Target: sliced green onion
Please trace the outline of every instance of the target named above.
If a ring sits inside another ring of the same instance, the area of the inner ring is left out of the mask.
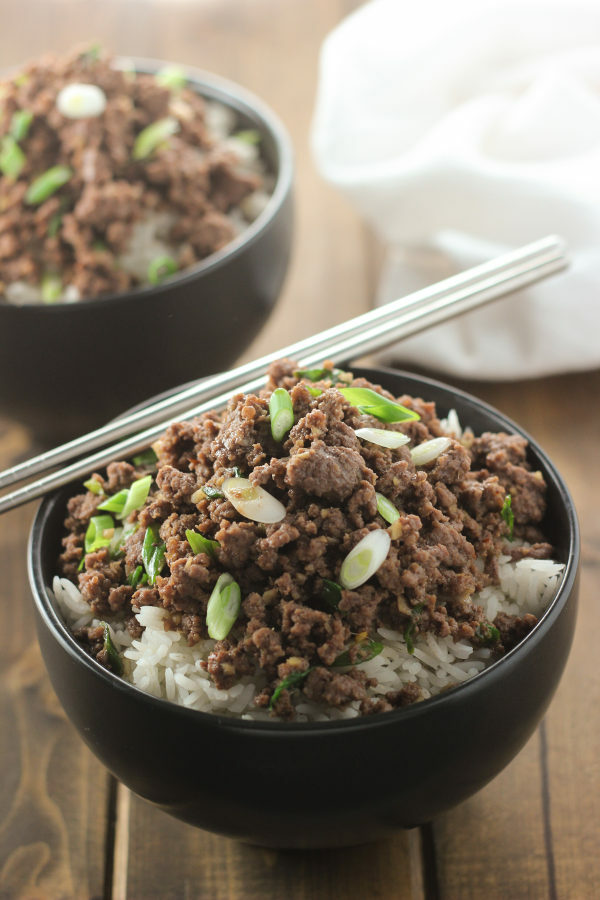
[[[18,87],[22,87],[29,83],[30,79],[29,73],[22,72],[17,75],[13,78],[14,85]]]
[[[323,390],[310,385],[305,385],[310,394],[314,397],[319,397],[323,392]]]
[[[339,388],[340,392],[348,401],[362,412],[370,415],[384,422],[397,422],[421,419],[418,413],[399,404],[368,388],[351,387],[347,388]]]
[[[37,205],[43,202],[68,182],[71,178],[73,173],[71,169],[67,166],[57,165],[47,170],[35,179],[29,186],[25,194],[25,202],[30,205]]]
[[[273,391],[269,400],[269,409],[272,435],[275,441],[280,442],[294,425],[294,415],[292,402],[288,391],[282,388],[278,388]]]
[[[31,124],[33,120],[33,113],[27,110],[18,110],[12,115],[10,126],[10,134],[14,139],[15,141],[20,142],[26,138]]]
[[[110,544],[113,536],[114,523],[111,515],[102,515],[100,516],[93,516],[90,520],[85,537],[85,552],[88,553],[95,551]],[[110,530],[110,536],[105,536],[105,532]]]
[[[155,75],[155,79],[158,84],[163,87],[173,91],[178,91],[185,87],[187,82],[185,71],[180,67],[176,65],[169,65],[160,69]]]
[[[207,498],[211,500],[224,498],[224,493],[219,489],[215,487],[207,485],[204,485],[200,490],[204,493]]]
[[[241,593],[239,585],[229,573],[223,573],[218,579],[212,592],[207,606],[206,621],[209,636],[216,640],[223,640],[229,633],[238,616],[241,605]]]
[[[246,130],[241,130],[233,134],[232,137],[237,140],[250,145],[258,145],[261,140],[261,133],[256,129],[244,129]]]
[[[336,658],[332,664],[332,667],[341,667],[357,665],[369,661],[382,652],[383,648],[383,644],[373,640],[369,639],[359,643],[349,650],[345,651]]]
[[[380,493],[376,493],[377,505],[377,509],[382,518],[390,524],[392,524],[400,518],[400,514],[396,507],[392,504],[390,500]]]
[[[509,530],[508,540],[512,542],[513,541],[514,525],[514,513],[512,509],[512,498],[510,493],[507,493],[501,510],[501,515]]]
[[[410,441],[409,437],[401,432],[366,427],[355,430],[355,434],[360,438],[369,442],[391,449],[396,449],[406,444]]]
[[[332,610],[337,610],[341,599],[341,589],[340,585],[333,581],[323,578],[323,586],[319,595]]]
[[[143,567],[139,564],[134,571],[128,576],[128,581],[129,585],[136,589],[143,575]]]
[[[47,230],[47,236],[52,237],[56,236],[62,224],[62,218],[63,218],[61,213],[56,213],[50,218]]]
[[[175,118],[171,117],[166,117],[153,123],[142,130],[137,136],[134,143],[132,154],[134,160],[141,160],[148,157],[162,144],[166,141],[179,130],[179,124]]]
[[[165,562],[165,544],[160,539],[158,530],[158,526],[148,526],[142,547],[142,560],[148,576],[148,581],[152,586],[155,582],[156,578],[161,572]]]
[[[151,475],[147,475],[133,482],[129,489],[125,504],[120,514],[120,518],[124,520],[134,510],[141,508],[144,504],[147,498],[153,479]]]
[[[447,437],[439,437],[421,443],[410,451],[412,461],[416,465],[424,465],[434,461],[442,453],[450,447],[451,443],[451,439]]]
[[[412,638],[415,631],[416,625],[414,621],[411,621],[405,629],[403,634],[406,645],[407,651],[410,655],[414,655],[414,644]]]
[[[123,527],[115,527],[113,536],[109,545],[109,552],[112,559],[120,558],[123,554],[122,545],[123,531]]]
[[[97,42],[92,44],[89,48],[81,53],[79,58],[86,63],[93,63],[97,62],[100,56],[102,49],[102,47],[100,43]]]
[[[79,564],[77,568],[77,572],[82,572],[85,566],[85,554],[84,554],[81,559]]]
[[[246,478],[234,478],[225,479],[222,485],[222,490],[225,496],[239,513],[245,517],[254,521],[265,523],[275,523],[285,518],[286,510],[283,504],[261,487],[253,484]]]
[[[343,561],[340,571],[340,582],[343,588],[352,590],[366,582],[380,567],[388,555],[391,543],[390,534],[384,529],[378,529],[369,532],[350,552]]]
[[[491,644],[496,643],[501,639],[500,631],[493,624],[481,624],[477,626],[475,633],[485,644]]]
[[[59,92],[56,99],[56,106],[59,112],[64,116],[71,119],[94,118],[100,116],[106,108],[107,99],[103,90],[95,84],[83,83],[70,83],[62,88]]]
[[[125,505],[129,491],[127,489],[123,489],[116,494],[109,497],[98,506],[98,509],[113,512],[117,514],[121,513]]]
[[[89,479],[83,483],[83,486],[92,493],[98,495],[103,494],[103,489],[101,485],[97,480],[93,479]]]
[[[149,282],[156,285],[161,283],[167,278],[178,272],[178,267],[176,262],[170,255],[162,255],[157,257],[148,265],[147,276]]]
[[[303,671],[293,672],[286,676],[275,689],[270,699],[269,708],[272,710],[276,702],[283,690],[287,690],[303,681],[314,668],[315,667],[310,667]]]
[[[57,302],[60,298],[63,290],[62,281],[58,275],[51,273],[46,273],[41,280],[40,289],[43,302],[49,304]]]
[[[132,461],[135,467],[140,467],[155,465],[158,459],[155,452],[152,448],[147,448],[149,449],[133,457]]]
[[[192,550],[196,554],[202,552],[212,557],[215,557],[215,552],[220,546],[218,541],[209,539],[195,531],[190,530],[186,530],[186,537]]]
[[[109,625],[105,622],[101,622],[100,624],[103,628],[103,648],[105,653],[106,659],[110,666],[110,668],[116,675],[121,675],[123,671],[123,663],[120,655],[115,647],[111,637]]]
[[[12,180],[16,180],[24,166],[26,161],[25,155],[12,135],[6,135],[2,140],[0,147],[0,171],[8,178]]]
[[[335,381],[346,380],[351,379],[351,374],[342,370],[334,368],[314,368],[312,369],[299,369],[294,371],[294,376],[299,379],[305,378],[311,381],[320,381],[324,380]]]

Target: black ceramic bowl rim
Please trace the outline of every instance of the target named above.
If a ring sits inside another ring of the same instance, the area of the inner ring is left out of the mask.
[[[191,88],[206,99],[218,102],[232,110],[258,122],[258,126],[266,134],[273,138],[278,155],[278,169],[274,188],[265,207],[253,222],[222,249],[211,254],[203,260],[183,270],[157,285],[142,286],[123,292],[108,293],[74,302],[60,301],[52,304],[30,303],[15,306],[40,309],[40,315],[54,315],[67,309],[75,311],[83,306],[107,305],[118,302],[141,300],[186,282],[196,280],[200,274],[222,267],[255,242],[263,230],[274,217],[290,192],[293,178],[294,156],[291,140],[279,117],[261,100],[251,92],[229,80],[194,67],[180,66]],[[148,58],[131,58],[137,73],[152,74],[172,63]]]
[[[455,703],[468,702],[469,695],[477,692],[482,683],[502,676],[502,671],[526,649],[532,650],[560,615],[575,586],[580,554],[579,526],[573,501],[564,481],[549,458],[539,446],[521,427],[490,405],[465,392],[433,379],[390,368],[360,368],[360,372],[375,376],[386,374],[408,378],[432,389],[442,389],[486,414],[494,417],[501,428],[525,437],[545,468],[545,476],[557,492],[561,503],[567,511],[569,527],[568,555],[562,580],[556,595],[533,630],[512,650],[476,675],[444,692],[414,704],[377,715],[317,722],[292,722],[248,720],[190,709],[166,699],[154,697],[105,669],[79,646],[58,614],[49,596],[51,592],[44,584],[41,568],[41,538],[54,503],[59,495],[57,491],[42,501],[33,522],[28,543],[28,575],[35,602],[42,619],[64,650],[114,689],[128,693],[133,692],[139,702],[164,713],[166,703],[172,715],[190,716],[190,723],[210,722],[233,732],[240,730],[267,731],[281,734],[330,732],[338,730],[351,731],[380,728],[402,719],[408,722],[434,711],[441,704],[449,708]]]

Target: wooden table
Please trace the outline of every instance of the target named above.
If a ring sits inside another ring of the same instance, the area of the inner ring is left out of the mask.
[[[277,898],[444,898],[448,900],[523,898],[600,898],[600,679],[598,667],[600,528],[598,484],[600,372],[508,384],[470,384],[466,386],[519,421],[544,446],[564,474],[575,498],[584,532],[581,605],[574,651],[545,721],[513,763],[479,794],[425,828],[399,834],[392,840],[347,850],[281,853],[247,846],[185,826],[140,800],[114,781],[84,746],[64,716],[47,679],[35,640],[25,568],[25,548],[33,507],[19,509],[0,519],[0,767],[0,897],[33,900],[68,898],[202,898],[207,900]],[[365,310],[373,294],[378,254],[351,207],[317,177],[308,152],[308,133],[316,83],[319,44],[327,31],[358,4],[351,0],[83,0],[4,0],[0,44],[2,65],[11,65],[48,49],[63,50],[80,41],[97,39],[123,55],[153,56],[199,66],[237,80],[263,97],[281,116],[291,133],[297,153],[297,240],[290,274],[278,309],[247,357],[264,353]],[[16,423],[0,419],[0,463],[2,467],[34,450],[29,434]]]

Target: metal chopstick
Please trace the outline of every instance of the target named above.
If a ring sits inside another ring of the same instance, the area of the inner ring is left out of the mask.
[[[520,265],[536,265],[564,259],[564,245],[560,239],[552,236],[543,239],[383,306],[333,327],[316,336],[305,339],[232,370],[211,376],[185,390],[126,416],[92,432],[16,465],[0,473],[0,488],[34,476],[134,432],[139,429],[163,422],[167,416],[181,416],[187,413],[193,403],[208,400],[262,375],[270,363],[283,356],[305,360],[307,353],[314,353],[320,360],[330,353],[330,347],[341,338],[361,334],[369,327],[393,322],[399,311],[410,308],[416,311],[432,301],[446,297],[456,290],[479,282],[481,278],[498,276]]]
[[[224,406],[231,395],[238,390],[252,393],[264,385],[264,375],[241,384],[243,378],[255,376],[274,360],[284,356],[299,357],[302,367],[320,363],[325,355],[344,360],[374,351],[504,295],[561,269],[567,265],[564,243],[559,237],[548,237],[361,316],[227,373],[213,377],[193,388],[129,417],[126,435],[134,425],[150,425],[144,431],[0,498],[0,513],[42,495],[118,458],[137,452],[156,439],[170,422]],[[70,454],[99,446],[100,441],[124,433],[109,426],[18,466],[0,476],[0,483],[5,485],[38,472],[62,459],[67,447]],[[202,405],[189,409],[189,401],[204,398]],[[172,412],[170,419],[157,422],[157,415]],[[214,399],[218,390],[224,391]]]

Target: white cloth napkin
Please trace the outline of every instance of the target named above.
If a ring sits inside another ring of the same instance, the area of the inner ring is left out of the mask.
[[[343,21],[324,41],[311,139],[314,157],[321,174],[345,193],[389,248],[376,302],[383,303],[545,235],[556,232],[566,239],[573,264],[568,271],[402,343],[385,355],[390,361],[421,364],[464,377],[514,379],[600,366],[600,0],[418,0],[373,0]]]

